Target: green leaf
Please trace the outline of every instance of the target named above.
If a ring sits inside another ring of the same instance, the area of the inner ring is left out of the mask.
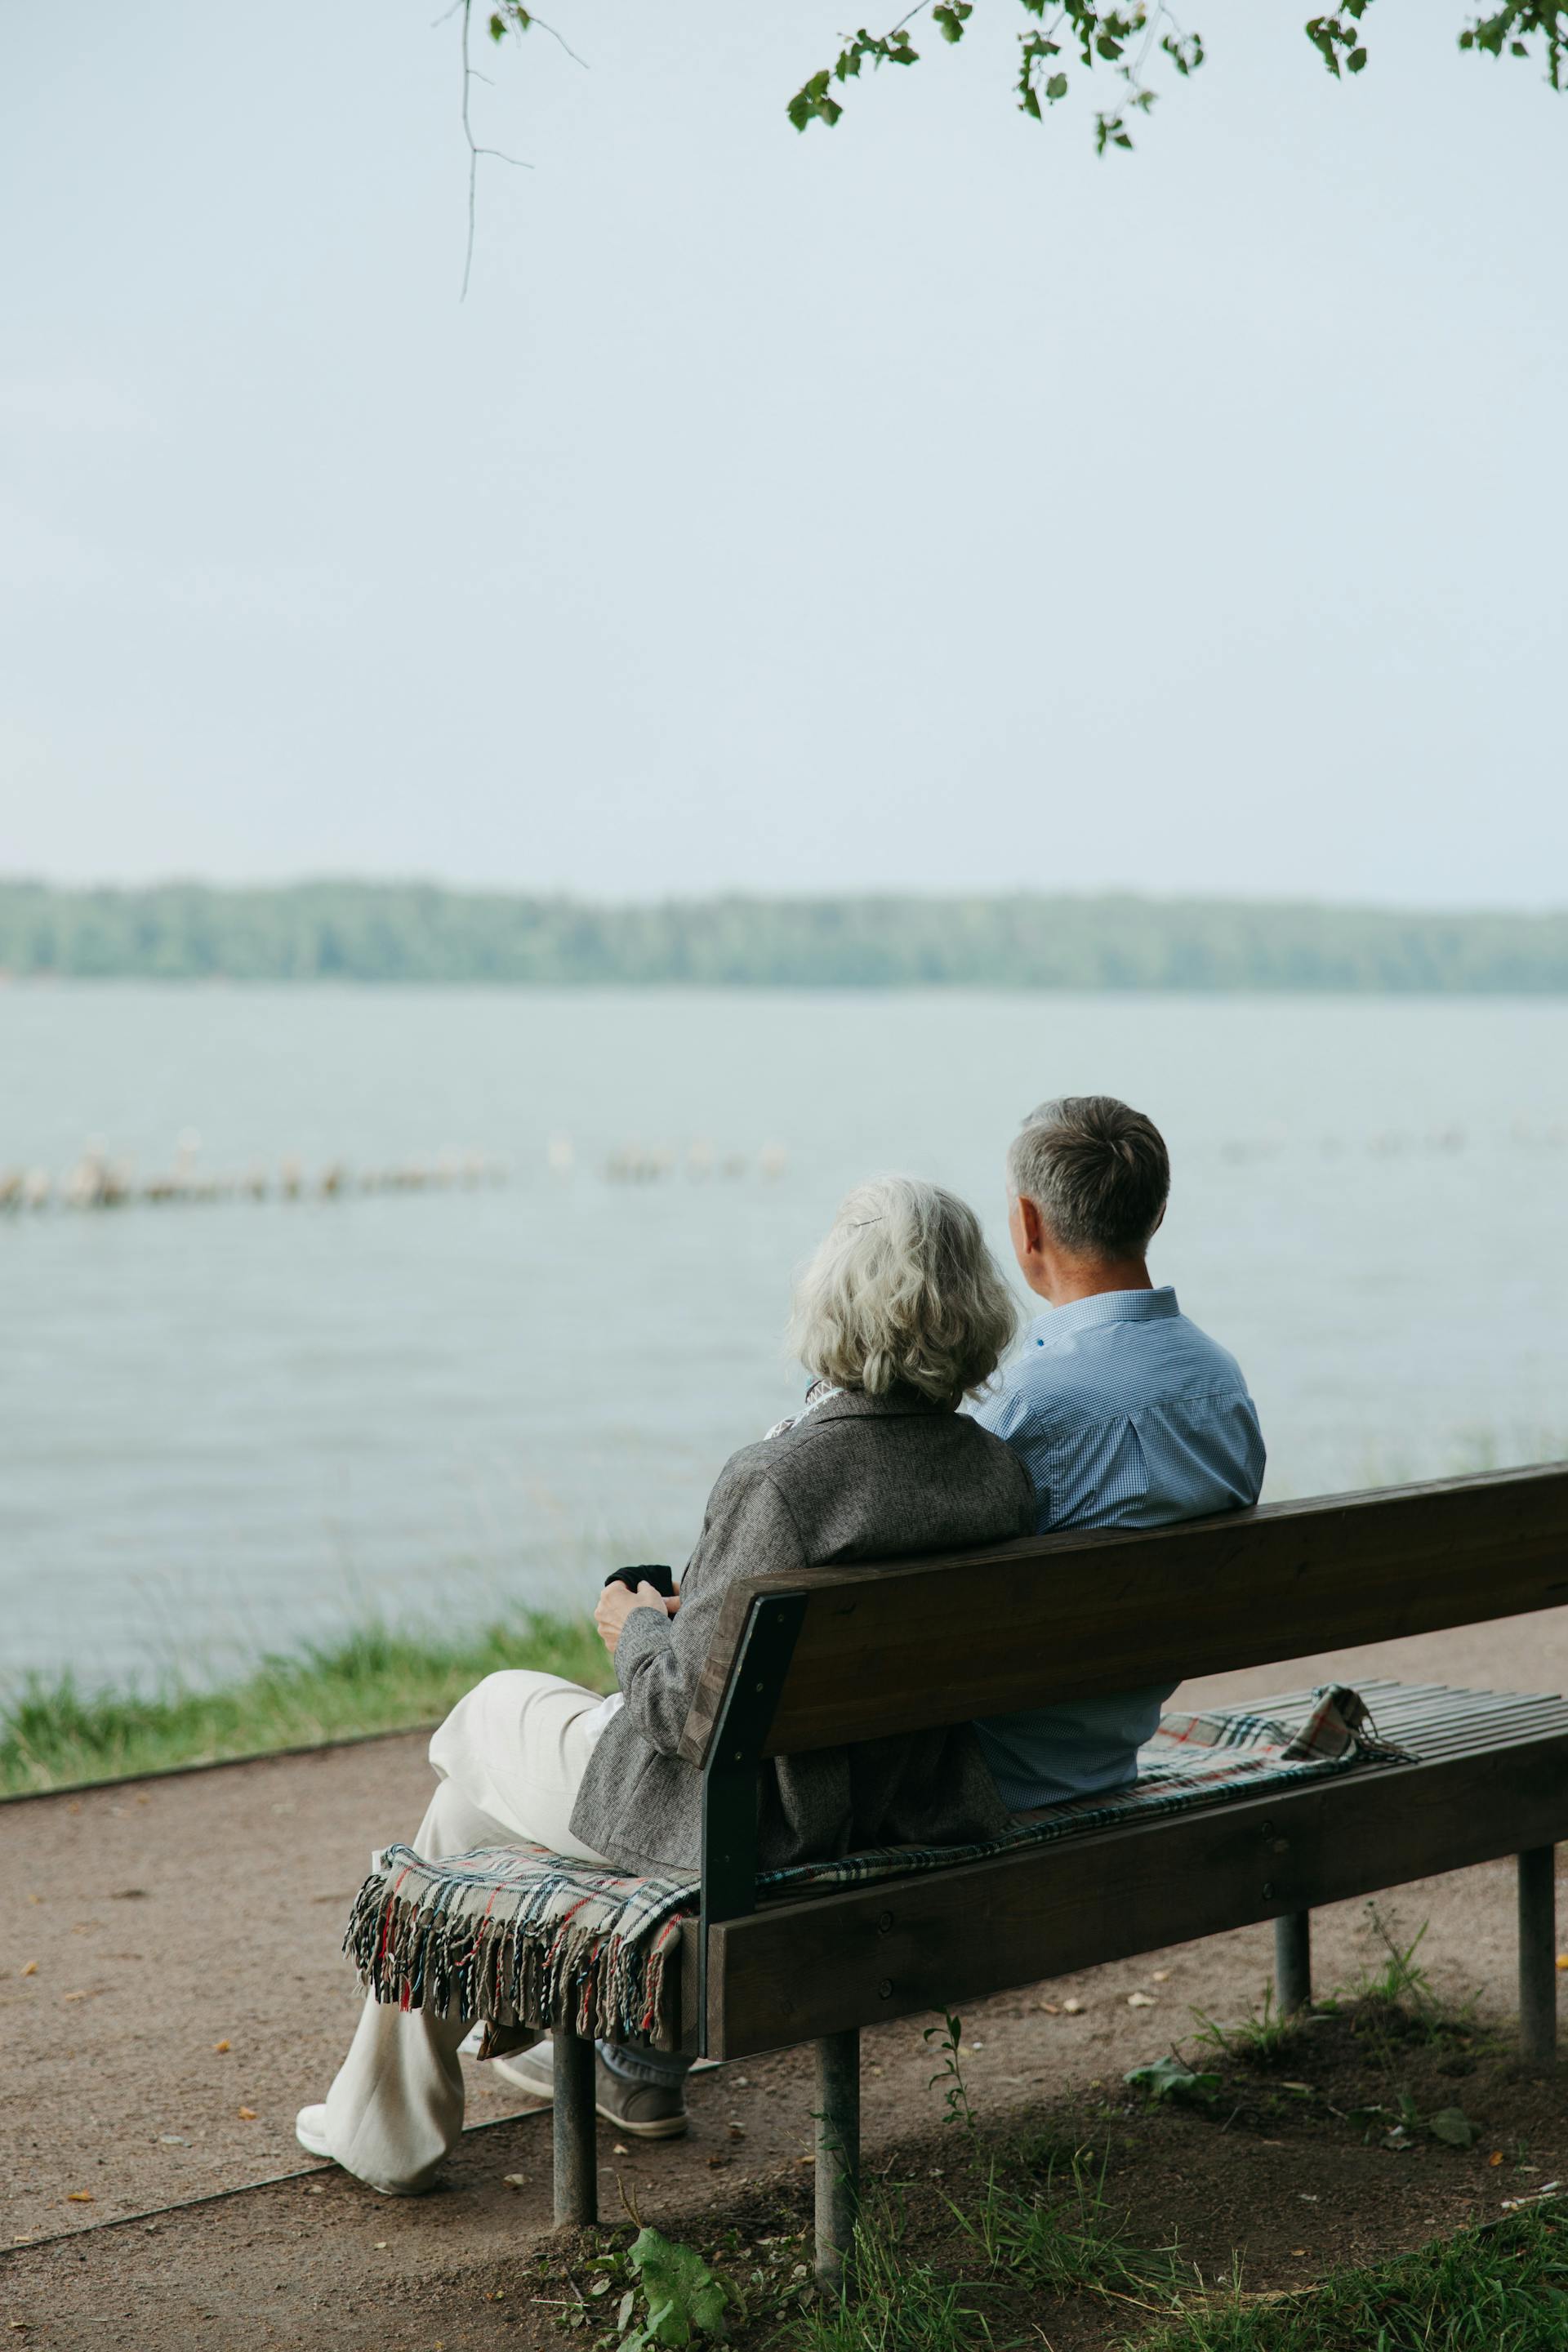
[[[837,121],[842,112],[842,107],[827,94],[830,77],[829,69],[824,68],[811,78],[789,102],[786,111],[790,121],[798,131],[803,131],[812,120],[820,120],[830,127]]]
[[[1479,2127],[1472,2124],[1460,2108],[1452,2106],[1436,2112],[1427,2119],[1427,2128],[1433,2137],[1445,2144],[1459,2147],[1469,2147],[1479,2136]]]
[[[651,2228],[644,2228],[626,2253],[627,2263],[640,2278],[648,2304],[647,2333],[658,2344],[676,2349],[688,2346],[696,2336],[722,2334],[731,2304],[731,2293],[693,2249],[670,2242]]]
[[[1143,2090],[1154,2102],[1167,2099],[1195,2104],[1210,2104],[1217,2095],[1222,2083],[1218,2074],[1195,2072],[1173,2054],[1129,2071],[1123,2078],[1128,2084]]]
[[[1045,85],[1045,94],[1048,101],[1054,104],[1066,95],[1068,88],[1068,78],[1064,72],[1058,72],[1049,77]]]

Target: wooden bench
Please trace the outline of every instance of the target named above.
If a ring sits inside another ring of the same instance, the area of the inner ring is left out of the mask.
[[[1280,2007],[1294,2011],[1309,2000],[1311,1908],[1512,1853],[1519,1858],[1520,1996],[1524,2053],[1543,2065],[1555,2055],[1554,1845],[1568,1834],[1568,1703],[1370,1685],[1378,1728],[1418,1760],[1218,1799],[1189,1811],[802,1901],[757,1905],[756,1783],[763,1759],[1157,1683],[1258,1665],[1553,1608],[1568,1601],[1568,1465],[1274,1506],[1148,1532],[1074,1532],[939,1557],[816,1570],[731,1588],[682,1740],[681,1753],[704,1777],[701,1910],[684,1928],[680,1958],[681,2048],[727,2061],[811,2041],[817,2052],[816,2214],[818,2274],[835,2282],[851,2237],[858,2188],[859,2029],[1266,1919],[1275,1919]],[[562,2225],[596,2219],[592,2043],[555,2023],[555,2212]]]

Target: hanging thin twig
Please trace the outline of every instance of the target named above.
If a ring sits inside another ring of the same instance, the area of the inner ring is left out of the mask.
[[[466,247],[459,299],[465,301],[470,282],[476,236],[478,168],[481,156],[494,158],[518,168],[533,169],[532,165],[500,150],[478,143],[473,133],[470,112],[470,88],[475,79],[484,79],[472,65],[469,44],[472,0],[461,0],[461,50],[462,70],[461,122],[468,151],[468,166]]]

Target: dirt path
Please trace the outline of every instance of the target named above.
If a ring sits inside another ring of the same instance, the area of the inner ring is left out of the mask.
[[[514,2343],[525,2304],[517,2256],[539,2242],[548,2221],[548,2125],[473,2067],[472,2122],[444,2194],[408,2202],[374,2199],[333,2171],[261,2186],[307,2165],[291,2135],[295,2108],[322,2093],[349,2035],[357,1996],[338,1938],[371,1848],[418,1820],[429,1783],[422,1739],[410,1738],[0,1808],[0,2047],[5,2048],[0,2316],[24,2343],[135,2346],[139,2352],[255,2342],[311,2348]],[[1230,2018],[1257,2000],[1268,1970],[1270,1937],[1262,1927],[1089,1973],[1079,1979],[1001,1997],[966,2018],[973,2087],[987,2114],[1095,2094],[1193,2028],[1190,2008]],[[810,2089],[802,2055],[788,2053],[698,2080],[688,2141],[622,2156],[603,2137],[607,2208],[616,2172],[650,2216],[742,2201],[761,2181],[795,2176],[809,2139]],[[1225,1679],[1227,1694],[1382,1673],[1517,1688],[1561,1688],[1568,1675],[1568,1626],[1551,1617]],[[1500,1864],[1399,1892],[1385,1907],[1408,1927],[1431,1921],[1426,1951],[1439,1985],[1479,1991],[1487,2014],[1514,2008],[1512,1874]],[[1475,2155],[1434,2179],[1407,2163],[1394,2203],[1345,2186],[1342,2213],[1317,2212],[1312,2260],[1498,2202],[1503,2186]],[[867,2035],[868,2147],[922,2128],[933,2114],[919,2020]],[[1228,2173],[1247,2163],[1260,2185],[1279,2168],[1278,2144],[1237,2132],[1211,2186],[1214,2226],[1245,2236],[1249,2201]],[[1351,1982],[1367,1954],[1363,1906],[1319,1916],[1319,1985]],[[1530,2106],[1533,2138],[1550,2155],[1559,2097]],[[185,2211],[154,2211],[232,2189],[247,2192]]]

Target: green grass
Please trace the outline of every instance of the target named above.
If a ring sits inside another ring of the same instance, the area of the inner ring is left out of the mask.
[[[831,2296],[803,2314],[776,2340],[788,2352],[953,2352],[992,2340],[975,2287],[946,2276],[929,2262],[906,2258],[901,2249],[902,2218],[895,2202],[884,2200],[858,2228],[848,2267],[849,2293],[841,2300]]]
[[[1035,2166],[1025,2160],[1022,2186],[1002,2178],[994,2165],[978,2207],[970,2212],[954,2207],[955,2217],[986,2263],[987,2270],[1026,2290],[1047,2294],[1080,2292],[1135,2297],[1148,2292],[1170,2291],[1181,2269],[1173,2249],[1144,2250],[1131,2243],[1126,2218],[1114,2212],[1105,2192],[1106,2162],[1089,2147],[1052,2150]]]
[[[1212,2044],[1221,2053],[1266,2069],[1288,2063],[1300,2044],[1310,2020],[1310,2010],[1288,2016],[1275,2009],[1273,1987],[1265,1984],[1259,2007],[1234,2023],[1221,2023],[1195,2008],[1191,2011],[1198,2023],[1197,2041]]]
[[[395,1631],[373,1623],[331,1644],[307,1647],[293,1656],[268,1656],[243,1677],[211,1690],[193,1688],[174,1675],[153,1691],[83,1691],[68,1674],[51,1679],[32,1675],[0,1695],[0,1794],[39,1791],[77,1782],[135,1777],[195,1763],[235,1759],[351,1736],[433,1725],[476,1682],[499,1668],[521,1666],[551,1671],[600,1690],[614,1686],[609,1661],[590,1620],[531,1613],[457,1634]]]
[[[1568,2342],[1568,2220],[1558,2207],[1474,2229],[1382,2263],[1342,2271],[1311,2287],[1275,2294],[1249,2294],[1239,2282],[1226,2291],[1160,2292],[1170,2315],[1139,2318],[1114,2337],[1117,2352],[1562,2352]],[[851,2299],[804,2313],[773,2339],[783,2352],[988,2352],[988,2347],[1052,2342],[1053,2300],[1036,2304],[1024,2279],[1003,2276],[1000,2294],[983,2280],[958,2282],[927,2262],[902,2259],[898,2229],[884,2219],[858,2232]],[[1133,2305],[1142,2298],[1129,2293],[1112,2299]],[[1102,2281],[1082,2282],[1104,2293]]]
[[[1025,2290],[1051,2293],[1077,2291],[1124,2295],[1171,2284],[1178,2271],[1173,2249],[1152,2254],[1130,2244],[1125,2220],[1113,2214],[1105,2192],[1106,2161],[1088,2147],[1061,2145],[1037,2138],[1013,2147],[1004,2161],[985,2150],[963,2069],[962,2020],[947,2012],[942,2027],[926,2029],[924,2039],[942,2063],[927,2087],[942,2089],[945,2122],[956,2128],[975,2175],[984,2184],[977,2203],[971,2206],[944,2197],[954,2221],[993,2277],[1001,2275]]]
[[[902,2213],[874,2203],[857,2232],[848,2303],[804,2314],[777,2338],[785,2352],[990,2352],[1036,2340],[1048,2344],[1063,2300],[1088,2295],[1116,2309],[1116,2352],[1562,2352],[1568,2344],[1568,2205],[1555,2201],[1372,2265],[1347,2268],[1299,2291],[1247,2292],[1238,2263],[1230,2286],[1213,2292],[1172,2247],[1143,2252],[1106,2200],[1104,2163],[1086,2148],[1016,2147],[1001,2162],[984,2156],[961,2067],[961,2022],[952,2016],[928,2035],[943,2063],[932,2080],[977,2171],[976,2195],[942,2200],[982,2269],[960,2281],[941,2266],[904,2255]],[[1410,1946],[1384,1936],[1388,1964],[1373,1983],[1379,1997],[1431,2000]]]
[[[1240,2292],[1123,2340],[1127,2352],[1562,2352],[1568,2340],[1568,2221],[1560,2209],[1547,2209],[1468,2231],[1382,2263],[1339,2273],[1311,2289],[1272,2297],[1249,2296]]]

